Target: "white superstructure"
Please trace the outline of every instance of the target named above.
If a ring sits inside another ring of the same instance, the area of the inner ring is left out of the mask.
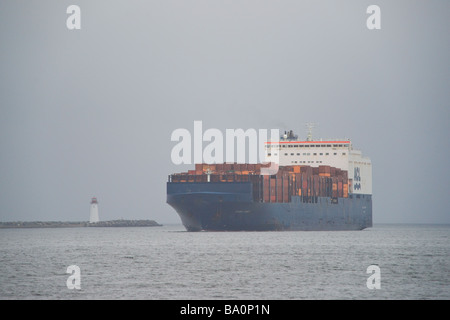
[[[372,194],[372,166],[370,158],[363,156],[360,150],[353,149],[352,145],[350,140],[321,140],[313,141],[309,133],[307,141],[300,141],[295,137],[291,131],[282,136],[279,142],[266,142],[266,161],[278,161],[280,166],[288,166],[299,165],[315,167],[324,166],[328,166],[335,167],[348,172],[349,183],[349,193],[358,194]]]

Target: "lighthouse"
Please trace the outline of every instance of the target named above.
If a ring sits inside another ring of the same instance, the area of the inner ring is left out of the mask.
[[[90,223],[95,223],[99,222],[98,205],[98,203],[96,197],[94,197],[91,199],[90,208]]]

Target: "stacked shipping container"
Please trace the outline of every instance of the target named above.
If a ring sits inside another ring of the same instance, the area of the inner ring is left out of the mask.
[[[253,200],[263,202],[283,202],[287,203],[291,201],[291,196],[299,196],[302,202],[317,202],[318,197],[343,198],[348,197],[348,175],[347,171],[328,166],[310,167],[312,166],[280,166],[278,172],[273,175],[261,175],[261,168],[268,167],[270,164],[265,165],[261,164],[233,164],[226,163],[222,164],[195,164],[195,170],[190,170],[186,173],[173,174],[169,176],[169,182],[242,182],[253,182]]]

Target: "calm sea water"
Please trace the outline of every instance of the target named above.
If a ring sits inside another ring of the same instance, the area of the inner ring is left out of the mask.
[[[450,299],[450,226],[422,225],[378,225],[362,231],[318,232],[186,232],[181,224],[161,227],[117,228],[14,229],[0,229],[0,299],[288,299]],[[371,265],[379,265],[381,289],[368,289],[366,283],[369,276],[366,269]],[[77,265],[80,269],[80,290],[67,288],[66,282],[70,275],[66,271],[69,265]]]

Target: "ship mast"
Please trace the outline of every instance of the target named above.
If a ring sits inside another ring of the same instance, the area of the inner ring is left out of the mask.
[[[307,137],[306,141],[313,141],[312,136],[312,130],[316,125],[315,123],[309,122],[307,123],[306,124],[307,130],[308,134],[307,132]]]

